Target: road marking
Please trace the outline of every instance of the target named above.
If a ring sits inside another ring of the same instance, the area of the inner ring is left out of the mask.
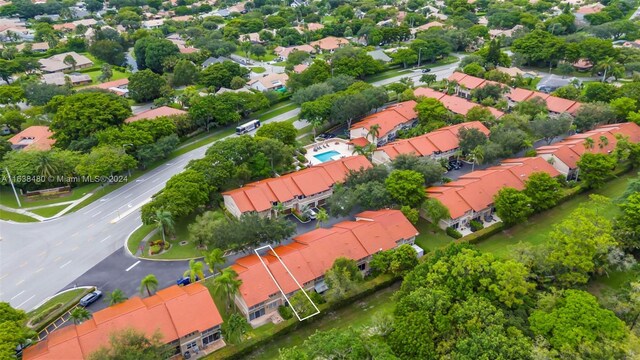
[[[70,260],[64,264],[60,266],[60,269],[64,268],[66,266],[72,262],[72,260]]]
[[[54,261],[55,262],[57,262],[61,260],[63,258],[61,256],[57,257]]]
[[[102,240],[99,242],[101,243],[105,241],[111,237],[111,235],[110,235],[106,237]]]
[[[103,212],[101,211],[98,212],[91,216],[93,218],[101,214]]]
[[[24,267],[28,265],[28,263],[29,262],[25,261],[20,265],[20,268]]]
[[[129,194],[123,198],[126,198],[124,199],[128,198],[134,194],[131,193]]]
[[[161,179],[158,177],[156,178],[153,180],[152,179],[152,183],[155,183]]]
[[[24,279],[20,280],[20,281],[16,283],[16,287],[17,286],[23,283],[24,281],[25,283],[25,279]]]
[[[9,275],[7,274],[0,276],[0,280],[1,280],[7,277]]]
[[[27,302],[34,298],[35,296],[36,295],[32,295],[31,297],[23,302],[16,307],[19,308]]]
[[[44,267],[41,267],[37,269],[34,273],[38,273],[44,270]]]
[[[45,256],[47,252],[46,251],[42,251],[42,252],[38,254],[38,258],[39,257]]]
[[[71,235],[71,237],[77,237],[75,236],[79,235],[79,231]]]
[[[140,263],[142,261],[138,261],[125,270],[127,272]]]
[[[79,249],[80,247],[79,246],[75,246],[75,247],[71,249],[71,251],[75,251]]]
[[[57,242],[56,245],[57,246],[61,246],[63,243],[62,239],[61,241]]]
[[[24,290],[22,291],[16,295],[11,298],[10,300],[12,300],[19,296],[26,291],[24,291]]]

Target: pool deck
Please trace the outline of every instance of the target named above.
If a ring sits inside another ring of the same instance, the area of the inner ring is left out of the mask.
[[[312,165],[317,165],[323,163],[323,162],[313,156],[331,151],[335,151],[339,153],[339,155],[335,155],[331,160],[335,160],[346,157],[353,156],[353,145],[349,145],[349,140],[347,140],[336,138],[319,141],[304,147],[307,151],[305,156],[308,162]]]

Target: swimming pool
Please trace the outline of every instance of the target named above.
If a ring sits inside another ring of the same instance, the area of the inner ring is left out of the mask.
[[[339,155],[341,154],[337,151],[333,150],[325,152],[313,156],[321,162],[323,163],[331,160],[333,156]]]

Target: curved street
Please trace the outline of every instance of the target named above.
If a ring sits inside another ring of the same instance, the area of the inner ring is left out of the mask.
[[[12,306],[29,311],[51,296],[64,289],[75,286],[94,285],[107,292],[119,287],[129,296],[136,295],[140,279],[151,272],[157,276],[160,288],[172,285],[187,267],[184,261],[161,262],[153,261],[140,261],[129,254],[123,246],[129,234],[141,224],[139,209],[150,197],[161,189],[169,178],[182,170],[190,160],[202,157],[210,143],[169,161],[78,211],[54,220],[37,223],[20,223],[0,222],[0,300],[9,302]],[[456,67],[456,63],[431,69],[438,79],[447,78]],[[418,80],[421,75],[420,70],[415,70],[415,74],[405,74],[373,83],[378,86],[387,84],[408,76]],[[299,114],[299,108],[270,119],[266,122],[284,121]],[[91,306],[92,310],[105,306],[101,301]],[[297,120],[296,127],[302,127],[307,124]]]

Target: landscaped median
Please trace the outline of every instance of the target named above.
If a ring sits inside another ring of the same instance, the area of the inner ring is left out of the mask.
[[[52,323],[78,304],[81,298],[87,294],[95,290],[95,287],[83,287],[64,291],[50,298],[37,308],[31,311],[27,314],[28,318],[27,326],[39,333],[48,327]]]
[[[319,321],[328,314],[332,315],[334,311],[353,304],[357,301],[388,287],[399,281],[399,278],[389,275],[382,275],[366,281],[362,285],[362,291],[350,297],[334,303],[328,303],[317,305],[321,313],[301,322],[294,317],[277,324],[267,324],[260,327],[249,332],[249,337],[242,342],[234,345],[230,344],[205,358],[208,359],[245,359],[248,355],[269,343],[303,327],[312,326],[313,323]],[[213,290],[213,282],[209,280],[204,283],[210,290],[215,299],[217,300]],[[225,309],[225,305],[224,301],[217,301],[216,303],[219,309]]]

